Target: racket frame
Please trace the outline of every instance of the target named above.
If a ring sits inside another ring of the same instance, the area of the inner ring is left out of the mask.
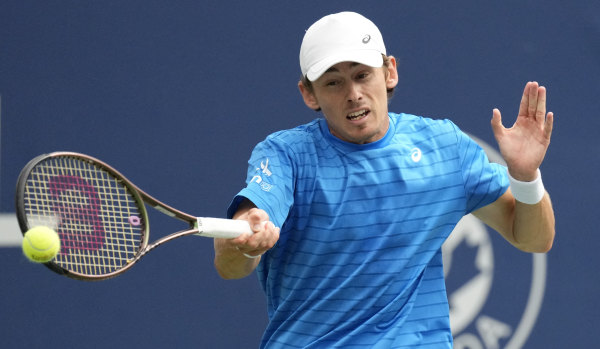
[[[23,235],[32,227],[25,211],[25,188],[29,177],[33,169],[39,164],[47,159],[68,157],[82,160],[107,172],[122,184],[132,196],[142,216],[143,224],[140,245],[134,257],[123,266],[112,272],[97,275],[85,274],[66,269],[52,260],[43,264],[56,273],[75,279],[92,281],[109,279],[126,271],[130,268],[149,251],[162,244],[180,237],[194,234],[206,237],[217,237],[232,238],[243,233],[252,234],[249,224],[245,221],[193,216],[172,207],[160,201],[139,188],[118,171],[106,163],[96,158],[80,153],[64,151],[60,151],[40,155],[32,159],[22,170],[17,181],[16,198],[16,212],[19,225]],[[162,237],[149,244],[149,235],[150,231],[148,214],[146,204],[166,215],[188,223],[188,228]]]

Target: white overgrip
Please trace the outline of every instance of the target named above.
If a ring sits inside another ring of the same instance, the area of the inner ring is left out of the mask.
[[[254,234],[248,222],[244,220],[237,220],[217,218],[197,217],[197,225],[198,231],[197,235],[215,238],[226,238],[228,239],[235,238],[243,234]]]

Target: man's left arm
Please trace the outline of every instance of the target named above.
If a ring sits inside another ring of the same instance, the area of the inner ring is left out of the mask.
[[[548,194],[543,187],[540,176],[539,168],[544,158],[549,145],[553,124],[553,112],[546,113],[546,89],[535,82],[528,82],[524,89],[516,122],[511,128],[505,128],[502,124],[501,115],[499,109],[494,109],[491,123],[493,131],[503,157],[506,162],[511,180],[511,188],[493,203],[477,210],[472,213],[485,223],[500,233],[512,244],[523,251],[532,252],[547,252],[552,246],[555,233],[555,222],[553,208]]]
[[[509,188],[502,196],[493,203],[477,210],[472,213],[486,224],[498,232],[514,246],[525,252],[542,253],[548,252],[551,248],[553,243],[555,232],[554,226],[555,222],[551,199],[546,191],[541,201],[533,205],[520,202],[515,200]]]

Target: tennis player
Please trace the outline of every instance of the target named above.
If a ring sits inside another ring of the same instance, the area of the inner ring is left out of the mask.
[[[234,198],[228,211],[229,217],[248,220],[256,233],[231,240],[215,239],[215,267],[223,278],[241,278],[256,270],[267,298],[269,322],[260,346],[266,348],[452,348],[452,339],[442,263],[441,246],[461,218],[471,212],[519,249],[528,252],[546,252],[552,247],[554,236],[554,215],[550,200],[541,180],[539,168],[549,145],[554,115],[546,112],[546,89],[533,82],[526,83],[516,123],[510,128],[503,127],[500,111],[494,108],[491,125],[507,167],[490,163],[481,148],[449,120],[438,120],[388,111],[389,95],[398,83],[396,60],[387,54],[380,31],[371,21],[356,13],[344,12],[322,17],[306,31],[300,50],[301,79],[298,86],[305,104],[311,109],[321,111],[323,116],[307,124],[272,134],[256,146],[250,158],[246,187]]]

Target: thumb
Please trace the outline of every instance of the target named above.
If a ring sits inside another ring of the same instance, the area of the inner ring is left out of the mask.
[[[495,108],[493,110],[493,115],[491,120],[491,124],[492,130],[496,139],[497,140],[503,133],[505,128],[504,127],[502,123],[501,113],[500,113],[499,109]]]
[[[269,221],[269,217],[267,213],[263,210],[256,208],[254,208],[249,211],[248,220],[252,230],[255,232],[257,232],[263,229],[265,225],[265,223]]]

